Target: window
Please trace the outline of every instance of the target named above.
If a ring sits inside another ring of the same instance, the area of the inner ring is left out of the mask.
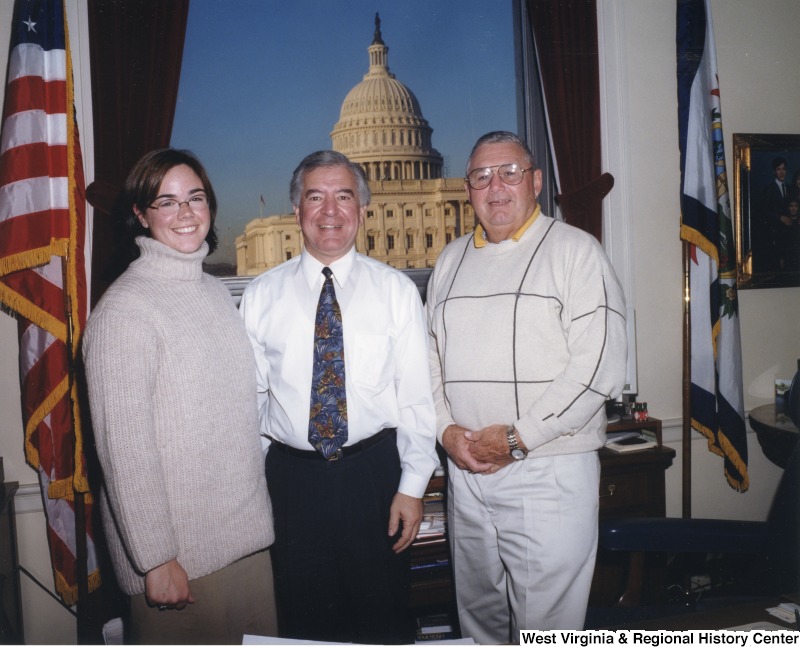
[[[287,189],[293,167],[307,154],[318,148],[333,147],[330,135],[340,116],[343,100],[369,69],[368,49],[374,37],[376,8],[380,13],[380,30],[387,46],[389,71],[416,96],[433,133],[431,142],[420,141],[420,132],[403,124],[391,124],[387,117],[385,131],[347,135],[365,148],[387,145],[421,148],[430,145],[443,155],[447,177],[461,177],[472,142],[464,134],[462,123],[478,134],[499,128],[517,130],[513,0],[498,1],[487,14],[484,0],[458,0],[458,22],[436,3],[374,3],[367,0],[350,0],[344,13],[338,3],[299,2],[283,4],[276,13],[274,3],[208,0],[191,0],[182,61],[182,72],[171,146],[193,150],[208,169],[219,203],[217,226],[220,244],[210,262],[236,264],[236,238],[244,232],[246,224],[259,217],[261,194],[266,198],[265,218],[292,214]],[[372,181],[397,179],[406,161],[376,158],[367,170]],[[285,56],[300,41],[306,43],[303,57]],[[385,217],[414,216],[414,209],[387,212]],[[328,36],[332,30],[351,35],[332,44]],[[301,103],[276,100],[276,96],[305,96]],[[468,84],[453,70],[472,69]],[[373,220],[381,212],[374,205],[365,216]],[[259,29],[239,29],[242,18]],[[310,96],[306,91],[310,84],[322,90]],[[430,177],[429,169],[420,164],[421,177]]]
[[[285,260],[290,260],[292,257],[292,252],[291,250],[287,250],[285,254]]]
[[[433,247],[433,234],[431,233],[427,233],[425,234],[426,238],[426,242],[425,245],[428,249]]]
[[[387,249],[390,250],[394,250],[395,246],[394,234],[387,234]]]
[[[445,237],[446,243],[450,243],[452,240],[452,234],[449,232],[447,232]]]
[[[394,216],[394,211],[390,209],[386,211],[386,217],[389,218],[393,218]]]
[[[369,251],[374,251],[375,247],[375,236],[371,234],[367,236],[367,247]]]
[[[285,240],[289,241],[290,239],[291,241],[291,236],[290,234],[286,234],[285,236]]]
[[[406,236],[406,247],[409,251],[410,250],[414,248],[414,235],[411,233],[407,233]]]

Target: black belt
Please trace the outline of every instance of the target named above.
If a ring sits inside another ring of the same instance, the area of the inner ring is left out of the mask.
[[[271,446],[284,452],[290,455],[306,459],[329,461],[334,461],[344,457],[352,455],[377,444],[396,432],[396,428],[385,428],[377,433],[352,445],[342,447],[327,460],[318,451],[312,450],[301,450],[271,438]]]

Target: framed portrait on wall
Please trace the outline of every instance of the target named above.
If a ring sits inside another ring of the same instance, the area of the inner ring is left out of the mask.
[[[800,286],[800,135],[760,134],[733,133],[734,160],[733,169],[733,212],[736,237],[737,283],[739,288],[766,288],[792,286]]]

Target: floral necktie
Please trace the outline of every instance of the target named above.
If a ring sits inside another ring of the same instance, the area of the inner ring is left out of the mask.
[[[328,460],[339,458],[341,449],[348,437],[344,355],[341,311],[337,301],[330,268],[326,267],[322,271],[325,277],[319,300],[316,314],[309,425],[309,442]]]

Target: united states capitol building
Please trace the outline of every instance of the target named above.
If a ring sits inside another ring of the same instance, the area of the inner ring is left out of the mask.
[[[331,133],[332,147],[363,167],[372,193],[364,224],[356,239],[357,251],[398,268],[430,268],[447,242],[472,231],[475,225],[474,211],[468,203],[462,178],[443,178],[443,157],[432,145],[432,128],[424,117],[417,97],[389,71],[388,48],[381,38],[380,19],[376,16],[374,37],[369,49],[369,70],[363,78],[347,95],[341,107],[340,116]],[[247,224],[243,234],[236,238],[237,275],[242,276],[256,275],[302,253],[302,234],[293,214],[283,214],[254,219]]]

